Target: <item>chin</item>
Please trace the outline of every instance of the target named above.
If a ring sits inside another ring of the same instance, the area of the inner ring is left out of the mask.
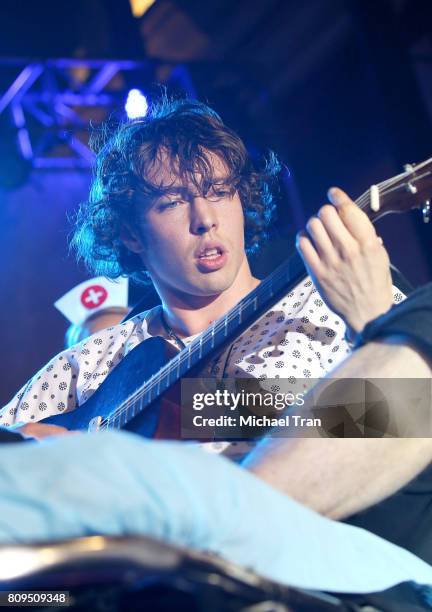
[[[235,276],[229,275],[217,275],[217,273],[212,273],[207,275],[202,275],[198,282],[190,284],[191,291],[198,295],[207,296],[217,295],[225,291],[231,287],[235,279]]]

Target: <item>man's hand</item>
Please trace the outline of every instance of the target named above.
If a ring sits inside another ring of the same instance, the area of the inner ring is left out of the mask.
[[[366,324],[388,310],[393,305],[392,281],[390,271],[388,254],[367,215],[340,189],[332,188],[327,195],[334,206],[326,205],[321,208],[317,217],[312,217],[306,225],[307,232],[300,232],[297,238],[297,246],[309,273],[326,304],[345,321],[349,334],[361,331]]]
[[[37,440],[41,440],[48,437],[65,435],[78,433],[80,432],[71,431],[63,427],[55,425],[47,424],[37,422],[35,423],[29,423],[20,427],[12,429],[13,431],[21,434],[25,438],[32,438]]]

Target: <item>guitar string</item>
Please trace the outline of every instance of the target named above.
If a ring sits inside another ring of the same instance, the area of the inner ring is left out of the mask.
[[[105,422],[120,417],[125,410],[138,401],[147,393],[151,394],[154,388],[158,386],[163,379],[169,379],[170,374],[175,370],[180,371],[181,366],[187,361],[192,361],[192,359],[203,345],[220,331],[227,325],[239,316],[240,312],[234,311],[229,311],[222,320],[213,324],[211,328],[202,333],[199,338],[195,339],[184,349],[181,351],[164,366],[160,369],[158,373],[150,377],[141,388],[137,390],[130,396],[112,413],[107,417],[101,421],[100,429]],[[260,285],[261,292],[266,285],[271,286],[273,280],[278,280],[283,276],[284,271],[277,272],[276,270],[272,275],[271,279],[266,279]],[[247,298],[242,303],[242,310],[244,310],[253,303],[257,296]],[[161,389],[156,393],[160,395]]]
[[[385,195],[387,195],[403,187],[403,185],[400,185],[387,189]],[[428,172],[422,174],[416,175],[415,180],[419,180],[431,174],[432,173],[428,171]]]
[[[159,371],[157,375],[153,375],[141,388],[137,390],[128,398],[112,413],[107,417],[101,421],[100,428],[102,429],[109,426],[110,421],[120,419],[124,413],[128,411],[130,407],[138,402],[148,393],[150,398],[152,391],[160,386],[160,382],[165,378],[169,381],[169,376],[174,369],[179,369],[186,359],[191,360],[196,352],[197,348],[202,348],[201,344],[228,324],[224,321],[236,318],[240,315],[236,307],[226,315],[223,320],[219,322],[219,330],[215,324],[211,328],[202,334],[198,342],[194,341],[186,349],[182,351]],[[364,208],[365,203],[369,202],[369,189],[356,202],[360,208]],[[271,285],[273,280],[276,280],[280,274],[274,273],[271,277],[263,282]],[[242,308],[248,307],[255,297],[251,297],[246,302],[242,304]],[[395,177],[384,182],[386,186],[397,182]],[[378,189],[382,188],[382,184],[378,184]],[[157,396],[162,392],[158,389]],[[404,173],[400,176],[403,176],[410,173]]]
[[[209,339],[225,327],[230,322],[240,315],[239,305],[236,305],[225,317],[214,324],[177,355],[154,375],[147,380],[142,387],[129,396],[115,411],[101,421],[100,425],[100,429],[108,428],[110,422],[119,419],[126,413],[133,404],[137,404],[148,392],[150,399],[152,391],[160,386],[160,382],[164,379],[168,380],[171,373],[175,370],[179,371],[182,364],[187,360],[191,360],[197,350],[202,349],[202,345]],[[405,178],[411,174],[411,172],[406,172],[400,174],[377,185],[381,195],[385,195],[403,186],[403,184],[388,190],[388,188],[400,182],[401,178]],[[279,280],[287,270],[275,271],[273,274],[262,282],[259,289],[263,291],[263,284],[272,285],[274,280]],[[362,209],[369,204],[370,190],[367,190],[357,199],[356,204]],[[242,303],[242,309],[247,308],[258,296],[251,297]],[[416,172],[430,161],[427,160],[415,168]],[[416,176],[412,178],[417,180],[422,177]],[[158,397],[161,393],[160,387],[157,393]]]
[[[395,185],[412,174],[412,171],[407,171],[386,180],[376,185],[380,188],[385,187],[389,187]],[[426,174],[418,175],[418,171],[423,169],[426,166],[430,165],[432,158],[430,158],[415,166],[414,170],[415,174],[410,182],[415,182],[426,176],[431,174],[429,170]],[[368,190],[358,199],[357,204],[360,200],[363,203],[368,201],[370,190]],[[404,185],[400,184],[394,189],[389,189],[382,195],[386,195],[399,188],[404,187]]]
[[[215,325],[201,335],[201,342],[197,341],[198,339],[194,340],[193,344],[188,347],[194,349],[194,344],[202,344],[202,340],[206,340],[216,331],[221,331]],[[387,180],[379,184],[379,188],[400,182],[399,181],[401,177],[405,177],[410,174],[410,172],[406,172]],[[364,205],[369,203],[369,189],[356,201],[360,208],[364,208]],[[230,321],[237,317],[239,313],[234,309],[228,313],[221,323],[223,327],[225,324],[225,318]],[[416,169],[417,170],[428,163],[428,160],[417,166]],[[266,281],[272,280],[277,278],[277,275],[273,275]],[[390,190],[388,190],[384,193],[383,191],[382,195],[386,195]],[[193,353],[193,350],[189,351],[185,352],[189,356],[189,352]],[[244,302],[243,305],[247,304],[246,308],[250,303]],[[253,296],[251,300],[256,299]],[[178,358],[176,356],[172,361]],[[261,285],[265,284],[265,280]],[[153,382],[156,382],[156,378]]]
[[[174,369],[179,369],[186,359],[191,359],[198,348],[202,348],[202,344],[213,334],[223,328],[221,327],[226,325],[225,319],[232,320],[240,314],[235,307],[232,312],[227,313],[226,317],[220,322],[219,329],[215,325],[209,330],[203,334],[198,342],[191,343],[185,351],[182,351],[159,371],[157,375],[153,375],[144,385],[122,403],[117,409],[101,422],[100,428],[108,427],[111,420],[121,419],[122,415],[129,410],[130,407],[140,401],[146,393],[150,393],[150,398],[155,386],[159,387],[161,381],[165,378],[169,381],[169,377]],[[364,207],[365,201],[368,202],[369,198],[369,191],[367,191],[357,200],[357,204],[360,208]],[[268,281],[276,280],[280,274],[273,274]],[[384,182],[388,185],[397,182],[394,178]],[[248,306],[255,297],[249,298],[249,303],[243,303],[242,307]],[[156,395],[160,395],[161,392],[159,388]],[[379,188],[383,188],[380,183]],[[198,345],[195,348],[194,344]]]
[[[100,428],[108,421],[117,419],[135,403],[139,401],[147,393],[151,394],[155,387],[157,388],[161,381],[165,379],[169,380],[170,374],[181,367],[187,360],[190,364],[198,349],[202,349],[202,345],[240,315],[240,311],[237,310],[239,305],[236,305],[223,319],[216,322],[199,337],[192,342],[154,375],[147,380],[142,387],[137,390],[130,396],[112,413],[107,417],[101,421]],[[286,274],[286,270],[280,269],[276,269],[272,275],[261,283],[259,287],[261,292],[272,286],[274,280],[278,280]],[[253,303],[257,296],[252,295],[242,302],[242,310],[244,310]],[[160,395],[161,391],[160,388],[156,395]],[[284,267],[283,263],[280,268]]]
[[[380,188],[392,186],[398,183],[402,180],[408,177],[413,174],[411,170],[409,170],[394,176],[376,185]],[[413,175],[412,180],[414,182],[425,176],[431,172],[429,172],[425,175],[418,176],[418,171],[431,164],[432,158],[428,158],[414,167],[415,174]],[[360,201],[364,202],[368,200],[369,196],[370,190],[368,190],[358,199],[357,203]],[[386,195],[391,191],[387,191],[384,195]],[[403,187],[405,185],[399,185],[399,187]]]

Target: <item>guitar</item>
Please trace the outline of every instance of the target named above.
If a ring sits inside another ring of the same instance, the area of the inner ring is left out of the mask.
[[[294,255],[280,265],[264,280],[235,306],[180,351],[162,337],[153,337],[141,343],[128,354],[89,399],[76,410],[47,418],[42,422],[60,425],[72,430],[93,430],[122,429],[133,431],[146,437],[179,439],[180,435],[179,383],[182,377],[190,376],[218,354],[263,314],[304,279],[307,274],[303,263],[299,255]],[[373,222],[390,213],[401,213],[420,207],[425,223],[430,221],[430,197],[432,193],[432,158],[416,165],[408,164],[403,173],[376,185],[372,185],[356,202]]]

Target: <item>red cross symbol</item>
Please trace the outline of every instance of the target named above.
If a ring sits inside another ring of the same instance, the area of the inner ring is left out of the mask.
[[[108,296],[108,292],[103,286],[97,285],[93,285],[86,288],[83,292],[81,296],[81,302],[84,307],[88,309],[92,309],[100,307],[104,303]]]

